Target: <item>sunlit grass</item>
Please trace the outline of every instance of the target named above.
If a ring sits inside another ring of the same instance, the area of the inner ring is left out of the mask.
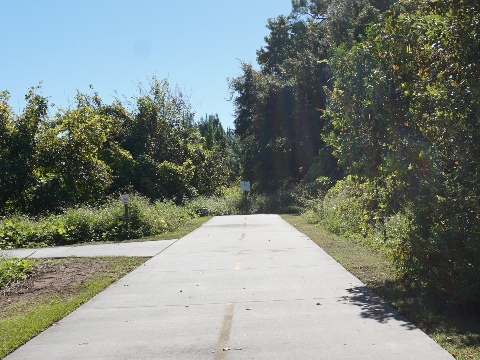
[[[108,260],[108,269],[99,274],[91,277],[81,285],[73,287],[63,293],[52,294],[44,297],[39,301],[35,302],[14,304],[0,315],[0,358],[4,357],[36,335],[64,317],[117,280],[144,262],[146,258],[122,257],[116,257],[114,258],[102,258]]]
[[[294,215],[283,215],[281,217],[310,238],[349,271],[416,325],[436,341],[444,348],[458,359],[464,360],[469,359],[480,359],[480,323],[474,319],[457,312],[448,304],[441,304],[435,299],[427,299],[418,291],[404,283],[397,277],[393,266],[384,254],[359,243],[332,234],[319,227],[309,223],[302,216]]]

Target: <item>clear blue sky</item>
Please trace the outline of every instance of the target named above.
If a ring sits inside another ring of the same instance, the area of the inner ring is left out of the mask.
[[[227,79],[239,75],[239,60],[255,63],[257,49],[264,45],[264,38],[268,33],[266,27],[267,19],[290,13],[292,0],[78,0],[0,0],[0,28],[2,39],[0,47],[0,90],[8,90],[11,95],[10,104],[17,114],[24,108],[24,96],[28,89],[42,81],[42,94],[58,107],[67,107],[72,104],[77,90],[90,93],[89,84],[93,86],[105,102],[111,102],[116,91],[121,95],[131,96],[137,94],[137,84],[154,75],[161,79],[168,78],[172,88],[177,85],[183,93],[189,96],[197,120],[205,114],[218,113],[224,127],[233,127],[233,106],[227,100],[229,95]]]

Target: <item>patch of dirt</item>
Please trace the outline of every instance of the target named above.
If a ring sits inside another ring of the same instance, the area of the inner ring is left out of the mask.
[[[11,305],[21,302],[32,302],[46,295],[55,293],[55,294],[71,292],[73,287],[81,284],[91,276],[108,270],[111,266],[110,262],[106,259],[98,258],[62,258],[60,259],[40,259],[37,264],[30,273],[25,281],[17,282],[11,284],[6,288],[0,290],[0,312]]]

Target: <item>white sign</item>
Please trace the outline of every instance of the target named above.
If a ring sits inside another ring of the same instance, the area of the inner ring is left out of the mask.
[[[129,194],[122,194],[120,195],[122,203],[122,204],[126,205],[130,204]]]
[[[250,192],[250,182],[246,181],[240,181],[240,186],[241,190]]]

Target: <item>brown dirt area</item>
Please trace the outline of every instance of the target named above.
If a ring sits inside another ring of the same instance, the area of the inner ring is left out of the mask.
[[[98,258],[62,258],[60,259],[40,259],[25,281],[16,282],[8,286],[0,291],[0,313],[11,305],[21,302],[33,302],[47,295],[52,294],[67,293],[71,291],[73,287],[81,284],[91,276],[106,271],[112,266],[108,259]]]

